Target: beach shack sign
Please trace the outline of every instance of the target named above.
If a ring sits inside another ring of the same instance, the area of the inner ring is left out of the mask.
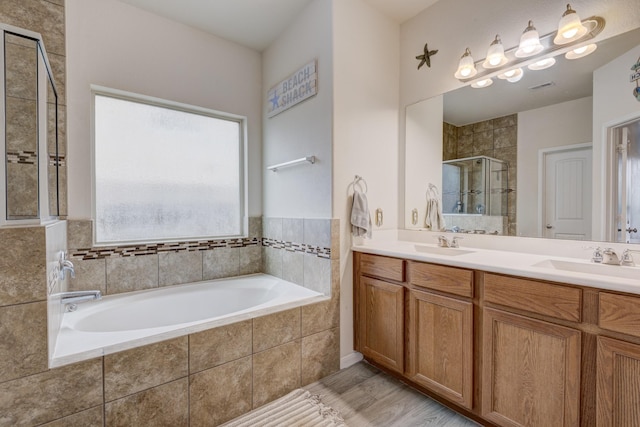
[[[268,100],[268,112],[267,116],[270,118],[317,94],[317,61],[313,60],[305,65],[270,89],[267,96]]]

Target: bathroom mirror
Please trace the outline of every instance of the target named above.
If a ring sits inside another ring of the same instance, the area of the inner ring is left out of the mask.
[[[0,75],[4,76],[4,100],[5,201],[5,213],[3,221],[18,221],[43,220],[58,216],[59,212],[58,177],[59,164],[58,159],[58,104],[57,93],[46,54],[37,35],[26,31],[23,35],[16,28],[4,29],[2,47],[4,62]]]
[[[560,55],[555,66],[547,70],[533,71],[525,70],[523,78],[517,84],[494,78],[494,84],[481,90],[467,86],[406,107],[405,184],[405,229],[423,229],[424,211],[424,193],[429,182],[442,189],[442,163],[477,156],[485,156],[507,162],[509,171],[507,179],[507,212],[500,218],[488,218],[485,211],[462,215],[445,215],[448,228],[456,226],[466,231],[518,236],[593,239],[590,228],[585,235],[554,234],[551,226],[547,229],[540,219],[544,217],[539,192],[539,164],[546,155],[577,150],[589,151],[592,140],[592,117],[593,71],[640,44],[640,28],[599,42],[597,50],[587,57],[571,61]],[[578,181],[582,185],[579,198],[591,205],[590,180],[581,176]],[[443,206],[445,211],[463,207],[448,194],[441,198],[443,204],[449,202],[452,206]],[[442,122],[437,126],[433,113],[442,110]],[[419,212],[417,225],[412,223],[414,208]],[[499,231],[494,223],[505,224]],[[549,117],[557,122],[549,126]],[[585,164],[593,161],[585,157]],[[432,168],[424,168],[426,161]],[[440,164],[440,169],[436,170],[435,163]]]

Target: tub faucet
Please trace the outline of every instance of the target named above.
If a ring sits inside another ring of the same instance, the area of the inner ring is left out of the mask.
[[[77,308],[77,304],[89,301],[100,300],[102,297],[101,291],[97,290],[91,290],[87,291],[80,291],[64,292],[60,294],[61,296],[60,303],[66,306],[66,311],[75,311]]]
[[[65,278],[66,273],[68,270],[72,278],[75,278],[75,271],[73,263],[68,259],[67,258],[66,252],[61,252],[59,262],[59,266],[61,274],[60,279],[60,280],[64,280]]]

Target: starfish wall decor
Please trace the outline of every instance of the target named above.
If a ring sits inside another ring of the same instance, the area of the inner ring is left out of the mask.
[[[419,69],[425,64],[429,67],[431,67],[431,56],[432,56],[438,53],[438,49],[432,50],[430,51],[428,48],[428,44],[425,44],[424,49],[424,53],[421,55],[416,56],[416,59],[421,61],[418,66],[417,68]]]

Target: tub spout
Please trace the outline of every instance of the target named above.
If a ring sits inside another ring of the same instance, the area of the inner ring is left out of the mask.
[[[61,294],[61,304],[67,305],[68,304],[74,304],[95,300],[100,300],[102,297],[101,291],[97,290],[91,290],[89,291],[81,291],[65,292]]]

